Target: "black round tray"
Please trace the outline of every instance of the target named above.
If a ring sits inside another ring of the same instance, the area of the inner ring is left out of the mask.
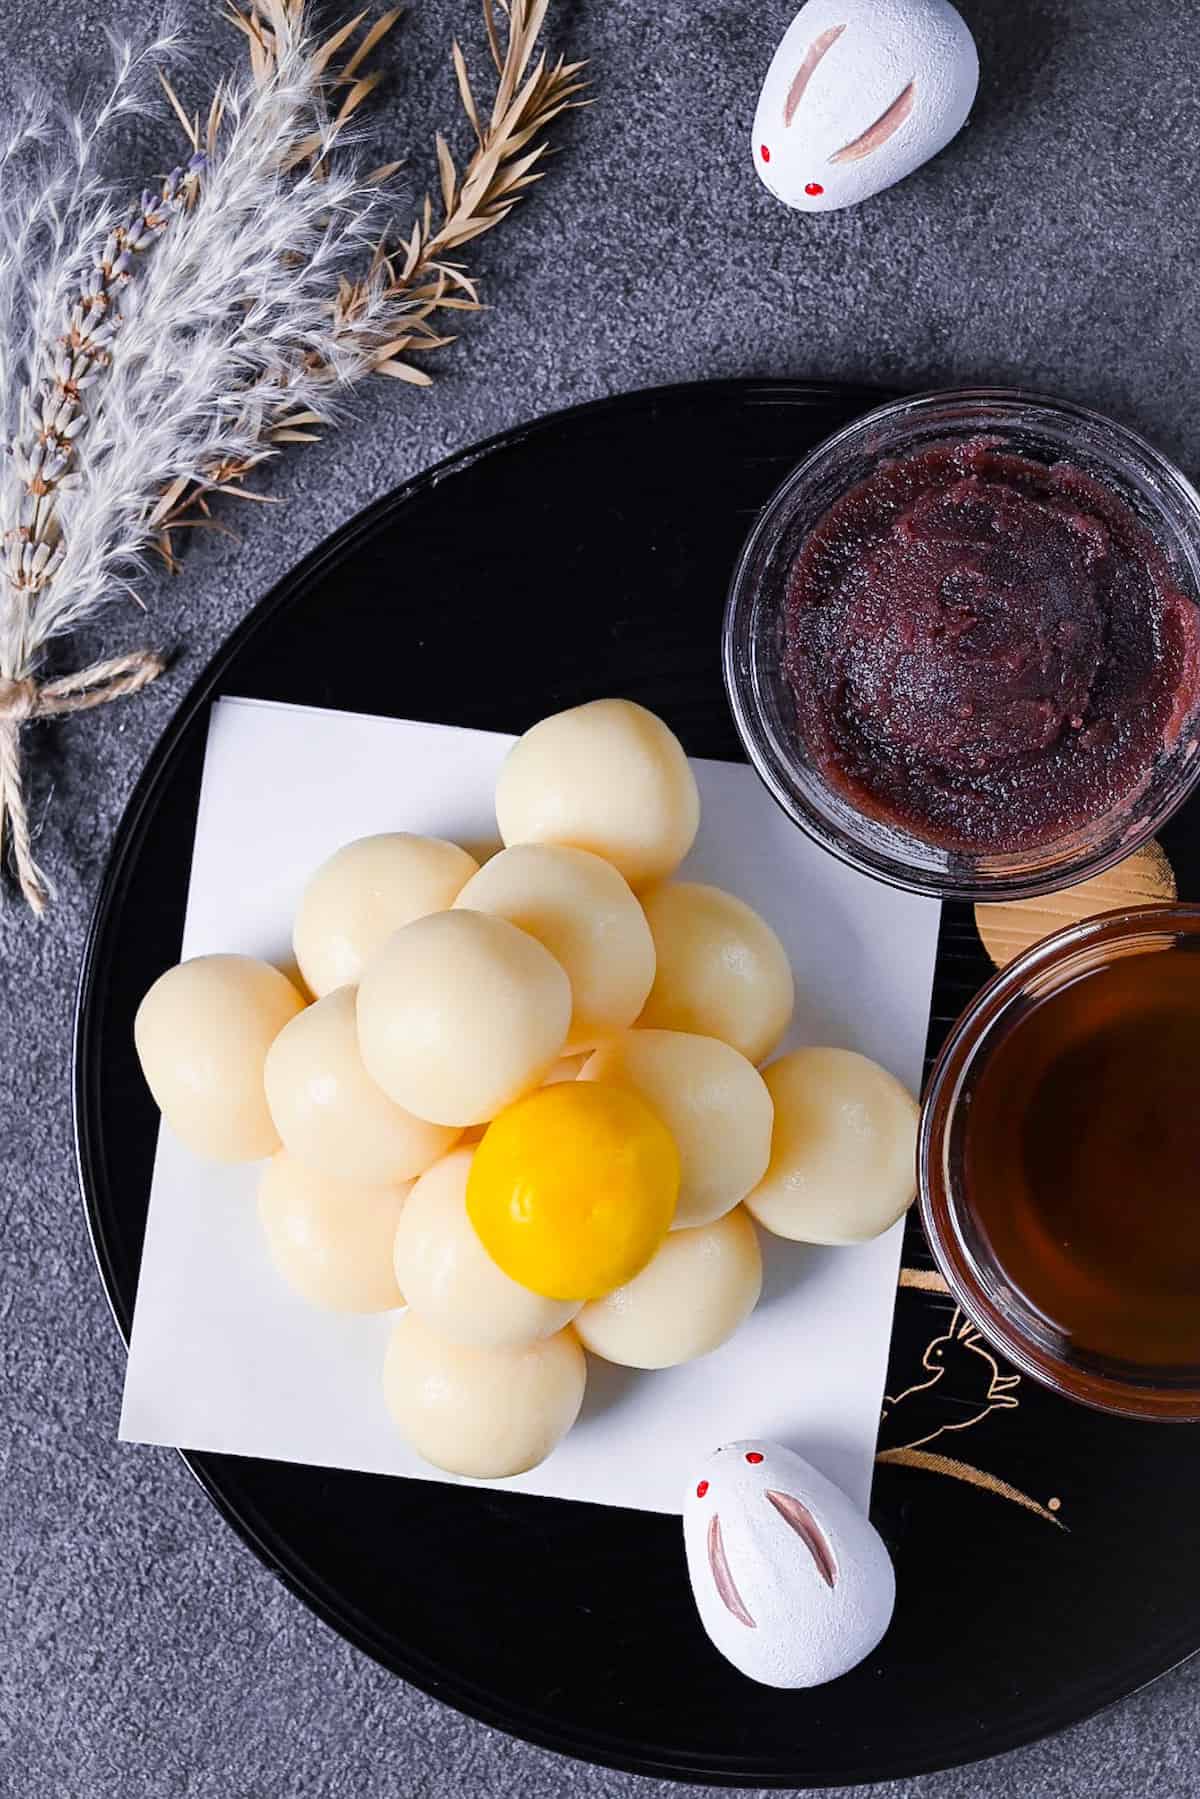
[[[1003,1751],[1070,1723],[1151,1679],[1200,1646],[1200,1437],[1195,1428],[1120,1422],[1065,1404],[998,1364],[940,1291],[915,1220],[909,1225],[872,1512],[896,1559],[900,1600],[882,1648],[850,1676],[812,1693],[781,1693],[748,1683],[714,1653],[693,1614],[677,1521],[604,1507],[208,1454],[184,1458],[235,1531],[326,1621],[389,1668],[458,1708],[543,1746],[647,1774],[750,1786],[844,1784],[915,1774]],[[189,694],[148,764],[119,830],[85,950],[77,1010],[75,1085],[79,1169],[96,1257],[120,1331],[129,1336],[158,1121],[133,1057],[132,1019],[141,994],[179,952],[209,702],[227,693],[518,732],[548,711],[606,693],[630,696],[662,712],[694,755],[739,758],[721,685],[718,637],[728,575],[756,512],[798,457],[877,397],[858,389],[742,380],[637,393],[554,416],[450,460],[370,509],[323,546],[258,606]],[[968,911],[944,911],[929,1050],[989,971]],[[1185,894],[1200,894],[1198,835],[1179,817],[1165,839]]]

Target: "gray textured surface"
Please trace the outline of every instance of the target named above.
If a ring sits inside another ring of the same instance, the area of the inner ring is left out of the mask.
[[[43,734],[38,746],[40,849],[61,885],[59,906],[40,927],[11,902],[0,907],[0,1131],[5,1275],[0,1282],[5,1422],[0,1445],[0,1792],[25,1799],[270,1796],[648,1794],[653,1787],[540,1754],[459,1717],[381,1673],[311,1618],[235,1540],[172,1455],[114,1444],[123,1361],[80,1224],[69,1131],[69,1039],[73,986],[85,921],[122,802],[178,698],[234,623],[294,560],[369,500],[455,447],[563,403],[640,384],[727,373],[839,374],[913,385],[985,377],[1048,386],[1135,420],[1195,473],[1200,463],[1191,360],[1200,199],[1194,143],[1197,88],[1191,9],[1159,0],[962,0],[980,42],[985,77],[974,124],[935,164],[862,210],[807,223],[780,210],[751,177],[745,142],[759,77],[791,10],[789,1],[552,0],[557,36],[592,61],[598,105],[562,131],[563,153],[530,205],[474,257],[495,311],[469,323],[428,395],[381,384],[338,438],[301,452],[271,482],[287,509],[246,509],[233,520],[243,535],[194,540],[183,576],[148,588],[149,617],[114,609],[106,642],[179,644],[178,664],[142,698]],[[1071,1733],[995,1763],[874,1792],[934,1799],[1183,1796],[1200,1790],[1200,1662]],[[454,117],[446,52],[452,31],[477,44],[475,0],[423,0],[397,36],[379,112],[393,143],[414,145],[414,181],[428,178],[431,132]],[[3,0],[6,43],[48,76],[95,67],[103,51],[97,19],[134,29],[155,17],[153,0],[97,0],[85,13],[67,0]],[[235,53],[232,35],[192,0],[203,56]]]

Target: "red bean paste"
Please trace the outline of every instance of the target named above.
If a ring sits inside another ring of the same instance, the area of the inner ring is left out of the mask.
[[[1041,466],[981,438],[929,448],[886,463],[835,503],[808,536],[788,575],[786,665],[803,741],[828,780],[860,810],[950,850],[997,853],[1035,849],[1132,802],[1159,756],[1174,744],[1200,696],[1200,622],[1195,604],[1176,585],[1163,553],[1123,498],[1070,463]]]

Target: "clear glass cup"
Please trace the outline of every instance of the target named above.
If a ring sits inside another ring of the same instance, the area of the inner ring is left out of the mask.
[[[1156,833],[1200,779],[1200,711],[1190,720],[1172,748],[1162,754],[1140,790],[1100,818],[1034,850],[970,855],[929,843],[899,826],[868,817],[826,779],[800,740],[783,663],[787,574],[808,532],[846,491],[869,476],[881,461],[956,439],[986,436],[1004,448],[1046,465],[1066,459],[1115,491],[1141,519],[1165,556],[1182,591],[1200,605],[1200,496],[1179,470],[1137,434],[1093,411],[1066,402],[1013,391],[981,389],[928,394],[887,404],[854,421],[808,454],[769,501],[745,546],[734,575],[723,628],[723,660],[727,693],[745,752],[772,795],[794,822],[840,859],[890,884],[944,898],[1001,900],[1030,897],[1073,884],[1110,867]]]
[[[1040,1000],[1121,957],[1150,955],[1186,942],[1200,955],[1200,905],[1143,906],[1073,925],[1036,944],[993,978],[955,1024],[933,1070],[923,1103],[918,1146],[918,1188],[922,1221],[929,1246],[959,1305],[990,1343],[1018,1367],[1065,1397],[1120,1415],[1167,1420],[1200,1420],[1200,1366],[1139,1365],[1089,1351],[1069,1341],[1012,1283],[971,1206],[965,1172],[972,1097],[987,1059],[1033,998]]]

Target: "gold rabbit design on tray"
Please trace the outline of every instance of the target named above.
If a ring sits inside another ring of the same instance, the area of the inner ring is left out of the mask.
[[[1014,1391],[1021,1383],[1019,1374],[1002,1375],[996,1358],[988,1350],[977,1328],[956,1307],[946,1332],[930,1341],[921,1360],[929,1378],[914,1383],[895,1396],[885,1396],[880,1438],[890,1434],[888,1428],[905,1401],[942,1383],[949,1373],[946,1396],[953,1404],[967,1407],[967,1415],[940,1423],[921,1437],[905,1442],[902,1447],[919,1448],[945,1433],[971,1428],[995,1409],[1015,1408],[1019,1403]]]
[[[877,1461],[941,1475],[964,1482],[1017,1505],[1063,1530],[1059,1497],[1053,1496],[1044,1504],[989,1471],[929,1448],[947,1434],[969,1431],[995,1413],[1018,1409],[1021,1374],[1003,1371],[971,1320],[955,1305],[946,1326],[927,1342],[920,1361],[924,1376],[883,1400]],[[936,1296],[935,1305],[950,1296],[944,1277],[932,1270],[904,1267],[900,1274],[899,1288]],[[942,1416],[928,1408],[927,1401],[951,1415]]]

